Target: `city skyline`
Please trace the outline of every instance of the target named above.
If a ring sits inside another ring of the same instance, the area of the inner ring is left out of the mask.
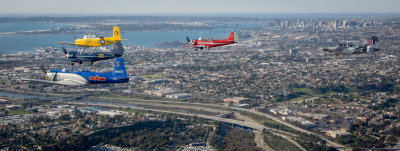
[[[352,13],[400,13],[400,8],[398,8],[400,1],[394,0],[383,0],[378,2],[373,0],[354,0],[350,1],[340,0],[335,1],[321,0],[304,0],[300,1],[294,0],[283,0],[279,1],[271,0],[266,1],[258,0],[242,1],[238,0],[224,1],[225,0],[217,1],[206,0],[200,1],[190,1],[176,0],[162,1],[158,0],[144,1],[135,1],[121,0],[117,2],[111,2],[103,0],[92,1],[94,0],[82,1],[73,0],[67,1],[63,1],[41,0],[37,1],[21,0],[7,1],[0,6],[0,15],[15,14],[38,14],[51,15],[68,14],[72,15],[89,14],[126,14],[130,15],[141,14],[183,14],[187,15],[194,14],[294,14],[298,13],[303,14],[318,14],[331,13],[335,14]]]

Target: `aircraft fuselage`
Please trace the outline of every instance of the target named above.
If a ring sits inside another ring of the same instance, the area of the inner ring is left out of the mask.
[[[92,84],[113,83],[125,83],[129,81],[129,77],[120,77],[114,76],[112,72],[108,73],[85,72],[64,72],[60,70],[50,70],[46,75],[46,79],[50,81],[74,81],[78,84],[71,84],[74,85]]]

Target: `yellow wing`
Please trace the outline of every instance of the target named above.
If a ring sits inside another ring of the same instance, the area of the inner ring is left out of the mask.
[[[77,43],[73,43],[61,42],[57,42],[61,44],[72,45],[82,47],[93,47],[93,46],[89,44],[83,45]]]
[[[79,44],[75,43],[71,43],[63,42],[59,42],[57,43],[63,44],[72,45],[79,46]]]

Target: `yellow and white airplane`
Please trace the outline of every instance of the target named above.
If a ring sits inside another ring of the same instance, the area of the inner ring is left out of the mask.
[[[111,37],[102,37],[95,35],[86,35],[82,38],[84,39],[76,39],[73,43],[61,42],[58,43],[62,44],[73,45],[81,47],[95,47],[104,46],[117,43],[117,42],[121,42],[123,40],[127,40],[125,39],[121,39],[121,37],[120,30],[118,26],[114,26],[113,29],[113,36]]]

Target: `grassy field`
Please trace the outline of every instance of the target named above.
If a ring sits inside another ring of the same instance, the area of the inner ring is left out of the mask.
[[[19,115],[30,114],[34,114],[34,112],[32,112],[21,110],[11,110],[10,109],[9,114],[14,115]]]
[[[296,94],[299,96],[294,98],[293,98],[287,101],[291,102],[295,101],[299,101],[307,99],[314,97],[321,97],[327,94],[328,94],[330,93],[323,94],[319,92],[316,92],[310,89],[306,88],[292,88],[292,93]]]
[[[276,122],[260,115],[259,115],[245,111],[238,111],[239,113],[252,119],[256,121],[260,124],[262,124],[266,122],[269,123],[276,124],[280,124]]]
[[[264,141],[265,143],[276,151],[300,151],[300,149],[296,146],[290,142],[282,138],[283,137],[273,135],[272,133],[267,131],[263,131]]]

